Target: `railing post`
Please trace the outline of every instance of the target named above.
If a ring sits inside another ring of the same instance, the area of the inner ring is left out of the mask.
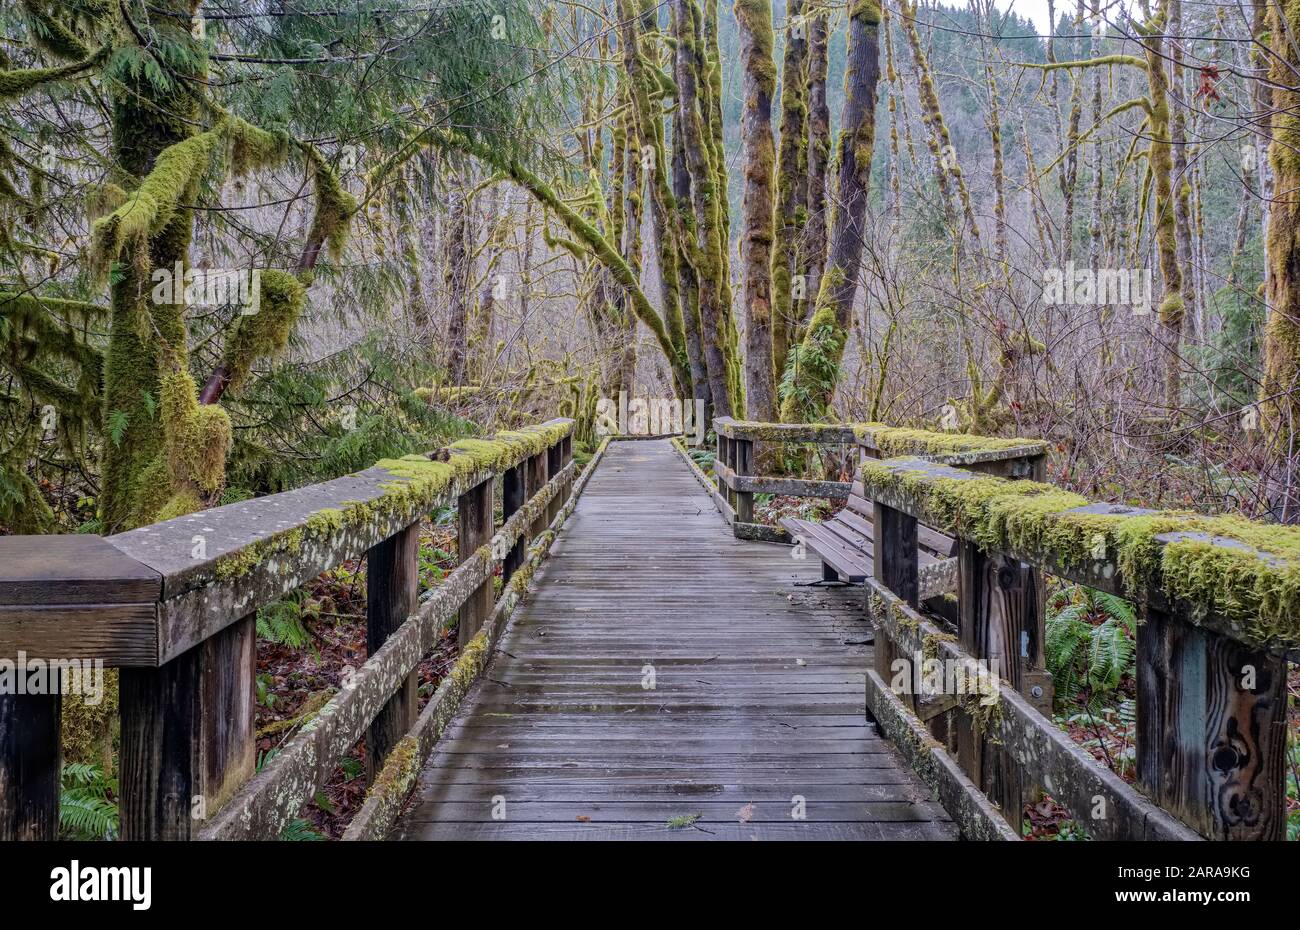
[[[716,434],[717,447],[715,459],[718,466],[729,467],[729,440],[721,431]],[[730,505],[730,493],[721,473],[717,470],[716,475],[718,488],[724,498]]]
[[[566,467],[573,461],[573,454],[572,447],[573,437],[571,433],[563,438],[562,443],[561,463],[562,467]],[[571,477],[565,480],[562,496],[563,500],[567,502],[573,487],[573,479]]]
[[[873,577],[913,608],[917,608],[919,604],[918,525],[914,517],[875,501],[873,507]]]
[[[191,838],[216,811],[255,770],[254,709],[256,654],[256,616],[249,614],[158,668],[122,668],[119,675],[119,703],[121,723],[120,806],[121,835],[124,840],[174,840]]]
[[[1221,840],[1281,840],[1285,831],[1286,660],[1249,648],[1215,632],[1186,624],[1160,611],[1147,609],[1137,632],[1138,713],[1137,722],[1137,773],[1139,786],[1154,801],[1209,839]]]
[[[62,761],[60,726],[65,684],[75,689],[79,682],[62,671],[70,666],[48,663],[77,660],[83,687],[89,675],[101,683],[104,666],[152,665],[157,659],[157,616],[163,576],[98,536],[71,534],[66,535],[0,537],[0,659],[10,666],[0,693],[0,840],[57,839]],[[34,662],[45,661],[44,671]]]
[[[548,480],[559,474],[562,469],[563,451],[561,442],[558,442],[548,448],[547,453],[547,462]],[[553,521],[563,504],[563,496],[558,491],[547,505],[546,514],[547,526]]]
[[[988,674],[1008,680],[1015,689],[1023,691],[1022,656],[1029,652],[1041,652],[1041,632],[1035,648],[1030,650],[1028,630],[1041,630],[1042,618],[1041,585],[1032,569],[1000,556],[988,556],[974,542],[957,539],[958,576],[958,630],[961,646],[970,656],[987,664]],[[958,763],[972,780],[998,806],[1007,821],[1019,831],[1025,786],[1018,766],[1011,755],[992,742],[963,710],[967,725],[949,729],[954,739]],[[1042,683],[1034,684],[1042,697]]]
[[[543,451],[529,458],[527,462],[528,478],[526,490],[526,499],[530,499],[535,495],[546,485],[548,478],[547,472],[548,458],[547,452]],[[547,525],[546,515],[544,511],[532,521],[528,531],[528,541],[532,540],[544,531]]]
[[[503,525],[521,508],[526,499],[526,462],[504,471],[502,478],[502,519]],[[504,559],[502,573],[503,583],[507,583],[522,564],[526,546],[525,538],[522,534],[514,543]]]
[[[960,608],[962,641],[974,657],[988,661],[990,671],[1008,682],[1044,715],[1050,717],[1053,692],[1051,678],[1045,667],[1045,589],[1038,569],[1003,554],[988,554],[962,540],[958,547],[959,570],[959,601],[965,595],[965,608]]]
[[[753,467],[753,442],[749,440],[738,440],[733,443],[734,474],[738,477],[750,475]],[[735,491],[734,496],[737,522],[753,523],[753,496],[751,492]]]
[[[481,547],[489,543],[493,532],[493,481],[489,479],[470,489],[458,499],[458,545],[459,561],[462,565]],[[492,610],[492,579],[489,577],[471,593],[459,610],[459,625],[458,640],[462,648],[471,641]]]
[[[57,839],[62,759],[60,735],[61,695],[32,695],[0,694],[0,841]]]
[[[373,656],[415,610],[418,604],[418,556],[420,544],[420,522],[416,522],[371,548],[367,555],[367,656]],[[365,745],[367,778],[372,781],[389,753],[414,725],[417,712],[418,671],[413,670],[385,704],[367,730]]]
[[[875,501],[873,505],[873,578],[915,609],[919,604],[918,525],[915,518]],[[892,665],[898,656],[889,637],[878,627],[874,643],[874,663],[877,673],[886,681],[892,680]]]

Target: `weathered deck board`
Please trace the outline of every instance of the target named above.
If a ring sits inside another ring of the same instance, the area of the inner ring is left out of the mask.
[[[666,441],[612,443],[538,577],[538,585],[504,637],[499,651],[421,775],[420,785],[395,834],[402,839],[774,839],[953,839],[956,829],[865,716],[864,671],[871,663],[861,590],[798,586],[821,577],[817,560],[794,561],[789,547],[734,539],[707,496]],[[700,815],[694,826],[668,828],[670,818]],[[801,798],[806,820],[791,817]],[[651,666],[655,689],[642,687]]]

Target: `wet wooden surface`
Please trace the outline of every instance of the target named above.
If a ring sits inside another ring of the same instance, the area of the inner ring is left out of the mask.
[[[864,670],[872,661],[861,589],[807,586],[821,577],[817,559],[793,560],[789,546],[737,540],[666,440],[612,443],[487,671],[428,763],[395,835],[404,839],[598,839],[677,840],[956,839],[956,829],[864,714]]]

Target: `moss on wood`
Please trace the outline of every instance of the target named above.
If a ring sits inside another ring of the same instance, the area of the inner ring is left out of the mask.
[[[305,542],[330,537],[347,528],[373,523],[376,519],[396,515],[415,516],[429,509],[459,482],[476,475],[498,473],[548,449],[570,433],[570,421],[558,421],[515,431],[504,431],[489,439],[461,439],[447,447],[446,461],[417,455],[379,461],[375,467],[388,473],[393,479],[380,483],[381,496],[370,500],[347,503],[343,508],[325,508],[312,515],[304,524],[263,539],[217,561],[214,574],[223,580],[245,576],[269,559],[281,553],[295,554],[301,551]]]
[[[912,469],[896,462],[865,462],[861,472],[867,497],[901,496],[920,501],[934,528],[972,540],[986,550],[1055,557],[1064,566],[1079,566],[1112,557],[1128,595],[1139,598],[1153,586],[1163,591],[1166,598],[1191,610],[1193,620],[1211,615],[1226,618],[1242,642],[1258,648],[1295,648],[1300,646],[1300,527],[1260,524],[1235,516],[1209,516],[1173,511],[1127,514],[1080,511],[1089,503],[1085,498],[1046,484],[989,477],[938,477],[919,460]]]

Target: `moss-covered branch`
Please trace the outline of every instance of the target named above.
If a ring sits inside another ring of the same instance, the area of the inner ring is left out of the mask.
[[[31,91],[44,84],[63,80],[80,75],[91,70],[100,64],[105,56],[105,52],[101,50],[88,58],[67,64],[48,68],[0,70],[0,101],[13,99]]]
[[[516,159],[483,143],[474,141],[458,133],[437,129],[430,129],[421,133],[411,144],[431,145],[471,155],[502,173],[531,194],[557,217],[580,243],[591,251],[629,295],[636,316],[653,334],[670,365],[679,391],[688,391],[690,386],[689,372],[675,349],[664,322],[643,291],[635,274],[619,252],[598,229],[573,209],[544,181]],[[392,169],[387,165],[376,175],[372,176],[372,183]]]

